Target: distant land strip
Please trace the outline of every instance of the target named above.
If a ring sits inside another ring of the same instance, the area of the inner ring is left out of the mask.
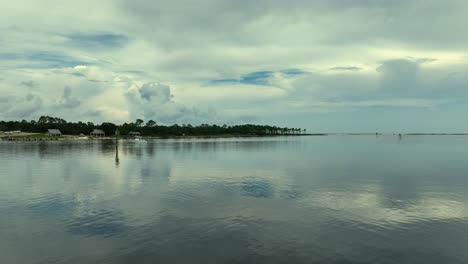
[[[11,137],[26,136],[38,139],[42,137],[51,136],[73,135],[82,136],[107,137],[119,136],[172,137],[186,137],[209,136],[227,137],[232,136],[266,136],[289,135],[326,135],[321,133],[307,134],[307,129],[282,127],[266,125],[245,124],[241,125],[215,125],[203,124],[195,126],[188,124],[161,125],[152,120],[145,122],[141,119],[137,119],[133,122],[121,124],[116,124],[109,122],[104,122],[100,124],[95,124],[92,122],[70,122],[58,117],[42,116],[37,120],[25,121],[0,121],[0,137]]]

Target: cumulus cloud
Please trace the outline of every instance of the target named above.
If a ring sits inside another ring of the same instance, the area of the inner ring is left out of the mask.
[[[152,82],[150,83],[146,83],[141,86],[138,90],[141,97],[143,99],[147,101],[151,101],[163,103],[163,104],[169,102],[173,96],[171,93],[170,88],[169,86],[158,83],[154,83]]]
[[[169,86],[159,83],[149,82],[137,87],[131,87],[127,93],[131,113],[134,118],[144,118],[145,120],[154,119],[164,123],[196,123],[214,122],[216,118],[216,114],[212,111],[204,111],[198,108],[185,106],[176,102]]]

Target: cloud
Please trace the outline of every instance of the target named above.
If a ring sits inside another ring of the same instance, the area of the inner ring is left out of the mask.
[[[202,110],[195,107],[190,107],[182,105],[176,102],[169,86],[163,84],[152,82],[148,83],[145,83],[138,87],[131,87],[128,91],[126,95],[130,104],[130,111],[133,118],[140,118],[157,120],[163,123],[193,123],[198,124],[206,122],[214,122],[216,114],[212,111]]]
[[[56,52],[40,51],[31,51],[33,52],[15,53],[0,53],[0,59],[7,61],[11,61],[16,63],[18,68],[61,68],[72,67],[80,65],[88,65],[92,64],[92,63],[67,55]]]
[[[77,98],[73,98],[72,95],[72,89],[68,86],[67,85],[64,89],[63,94],[61,100],[61,106],[68,108],[75,108],[80,106],[81,102]]]
[[[146,83],[141,86],[141,88],[137,91],[139,91],[141,98],[146,100],[147,101],[154,101],[162,103],[166,103],[170,101],[173,96],[171,93],[170,88],[169,86],[158,83]]]
[[[43,100],[39,96],[31,94],[27,94],[26,96],[20,97],[12,97],[14,96],[6,97],[0,97],[0,108],[4,117],[10,119],[23,119],[32,117],[34,113],[38,112],[42,108]]]
[[[34,81],[23,81],[22,80],[21,85],[25,86],[29,88],[33,88],[35,85]]]
[[[86,49],[120,48],[124,46],[128,41],[128,37],[123,35],[112,33],[87,33],[89,34],[81,33],[76,33],[72,34],[68,34],[64,36],[67,38],[67,44],[76,47]]]
[[[380,73],[381,87],[386,91],[392,93],[401,93],[407,92],[407,94],[415,93],[416,90],[420,88],[420,66],[421,62],[403,59],[396,59],[392,60],[384,61],[376,70]]]
[[[339,66],[335,67],[329,68],[329,70],[334,71],[358,71],[362,69],[360,67],[352,66]]]
[[[435,62],[439,60],[432,58],[415,58],[417,59],[409,57],[409,59],[412,59],[421,64]]]

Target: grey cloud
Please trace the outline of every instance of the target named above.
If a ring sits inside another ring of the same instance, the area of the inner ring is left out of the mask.
[[[323,17],[330,20],[330,26],[338,30],[339,34],[330,34],[326,37],[330,45],[341,45],[345,43],[361,44],[372,43],[387,43],[388,41],[400,43],[419,49],[462,49],[468,42],[468,34],[453,34],[453,32],[463,32],[463,26],[468,21],[465,15],[468,5],[465,1],[454,0],[442,1],[433,0],[427,1],[421,0],[413,1],[385,1],[392,4],[386,4],[380,1],[362,1],[358,8],[349,8],[356,1],[347,1],[351,4],[345,5],[340,1],[333,8],[326,10]],[[345,28],[340,27],[340,23],[332,22],[336,16],[349,22]],[[369,19],[374,22],[368,24]],[[343,12],[346,7],[348,12]]]
[[[403,90],[409,90],[417,88],[418,77],[419,73],[420,67],[419,63],[414,61],[402,59],[397,59],[395,60],[389,60],[382,63],[376,70],[381,73],[382,87],[385,89],[394,91]]]
[[[128,41],[128,37],[124,35],[113,33],[77,33],[73,34],[68,34],[64,36],[68,39],[68,44],[78,48],[89,49],[93,50],[94,49],[100,49],[107,48],[105,49],[119,48],[123,47]]]
[[[14,97],[10,96],[0,96],[0,113],[6,113],[12,106],[11,101],[14,100]]]
[[[0,107],[3,113],[0,114],[4,118],[12,118],[14,119],[19,118],[21,119],[31,117],[41,109],[43,104],[43,100],[37,95],[28,94],[23,97],[3,97],[3,100],[0,100]]]
[[[71,75],[79,77],[85,77],[86,75],[80,72],[73,72],[69,74],[71,74]]]
[[[159,102],[164,103],[169,102],[173,96],[171,93],[170,88],[169,86],[158,83],[150,82],[152,83],[147,83],[143,84],[139,90],[139,91],[141,98],[146,100],[147,101],[155,100]]]
[[[455,74],[451,71],[422,67],[426,60],[422,61],[418,59],[411,60],[407,59],[395,59],[382,62],[376,69],[377,75],[360,72],[353,74],[342,74],[338,72],[332,76],[315,73],[300,78],[293,83],[293,87],[284,98],[283,102],[288,102],[292,105],[297,105],[350,106],[355,107],[380,105],[384,106],[411,107],[429,107],[446,103],[468,96],[468,92],[465,87],[468,79],[465,74]],[[455,68],[468,70],[468,65],[462,65]],[[273,108],[273,104],[267,107]]]
[[[16,60],[21,58],[22,57],[21,54],[8,52],[3,52],[5,53],[0,53],[0,59],[5,60]]]
[[[92,111],[88,111],[84,114],[87,116],[96,117],[101,117],[103,113],[101,111],[97,110],[90,110]]]
[[[7,96],[0,96],[0,103],[6,103],[13,99],[15,97]]]
[[[7,61],[14,61],[18,62],[17,68],[34,68],[38,69],[49,68],[60,68],[73,67],[79,65],[90,65],[93,63],[83,60],[74,57],[60,52],[38,51],[29,51],[27,52],[4,53],[0,53],[0,59]]]
[[[22,81],[21,83],[22,85],[27,87],[32,88],[36,85],[34,81]]]
[[[98,83],[101,82],[105,82],[107,81],[103,81],[92,79],[87,79],[87,81],[92,82]]]
[[[225,124],[241,124],[250,123],[258,121],[258,117],[254,115],[238,115],[238,116],[231,118],[227,118],[224,121]]]
[[[392,60],[384,61],[376,70],[379,72],[386,74],[401,75],[401,74],[410,75],[414,75],[414,73],[418,71],[419,67],[419,63],[410,60],[400,59],[396,59]]]
[[[430,58],[415,58],[417,59],[410,57],[409,58],[414,60],[418,63],[423,64],[425,63],[429,63],[433,62],[438,61],[438,59]]]
[[[67,86],[64,88],[63,97],[65,99],[66,99],[70,97],[72,92],[71,88]]]
[[[129,73],[137,75],[145,75],[146,73],[145,71],[137,70],[127,70],[123,72],[128,73]]]
[[[453,102],[454,98],[468,95],[467,91],[463,87],[463,83],[468,81],[464,74],[454,74],[450,71],[446,72],[436,68],[424,67],[428,63],[433,62],[433,59],[411,58],[413,59],[395,59],[384,61],[374,69],[378,74],[370,74],[365,71],[352,71],[352,74],[348,73],[347,68],[337,70],[335,74],[331,75],[319,72],[311,72],[303,75],[299,75],[292,79],[291,88],[285,90],[286,94],[277,100],[255,102],[255,108],[248,104],[240,104],[234,105],[233,109],[242,109],[253,108],[274,110],[287,105],[291,106],[282,111],[292,111],[293,108],[309,107],[328,109],[343,108],[339,111],[346,111],[350,108],[365,107],[377,107],[381,106],[388,107],[431,107]],[[263,82],[275,85],[271,75],[262,74]],[[233,106],[233,102],[228,105]]]
[[[269,42],[275,39],[285,38],[291,43],[296,43],[294,37],[301,37],[301,41],[313,44],[313,38],[309,39],[302,36],[270,28],[256,27],[266,20],[278,23],[279,29],[303,25],[311,29],[319,30],[325,21],[328,29],[333,29],[336,34],[328,34],[321,40],[327,40],[327,44],[340,45],[351,43],[370,43],[369,40],[381,41],[390,40],[416,46],[422,44],[436,48],[448,46],[462,48],[468,43],[468,34],[455,34],[451,32],[464,32],[464,25],[468,22],[465,15],[468,5],[465,1],[451,0],[441,2],[436,0],[428,1],[421,0],[409,1],[316,1],[272,1],[262,0],[253,2],[249,1],[202,1],[195,5],[188,1],[177,1],[121,0],[123,10],[127,10],[128,14],[144,25],[152,24],[165,25],[153,31],[152,37],[160,39],[158,43],[168,49],[180,48],[188,42],[179,40],[181,36],[199,36],[195,38],[185,38],[193,47],[214,41],[218,44],[223,43],[232,43],[249,45]],[[181,35],[172,35],[173,31],[178,31]],[[346,27],[340,22],[347,20]],[[423,15],[415,16],[421,11]]]
[[[74,108],[79,107],[81,103],[79,99],[75,98],[72,97],[72,89],[68,86],[67,85],[64,89],[63,94],[61,100],[61,106],[65,107],[66,108]]]
[[[354,66],[339,66],[335,67],[329,68],[329,70],[334,71],[358,71],[362,69],[362,68]]]

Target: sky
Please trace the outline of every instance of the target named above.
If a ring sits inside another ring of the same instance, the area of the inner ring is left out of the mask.
[[[164,124],[238,124],[251,123],[304,128],[311,132],[468,132],[468,15],[468,0],[333,0],[238,0],[234,1],[214,0],[113,0],[89,1],[16,0],[3,2],[0,11],[0,120],[36,120],[42,115],[58,116],[70,121],[114,122],[119,124],[140,118]]]

